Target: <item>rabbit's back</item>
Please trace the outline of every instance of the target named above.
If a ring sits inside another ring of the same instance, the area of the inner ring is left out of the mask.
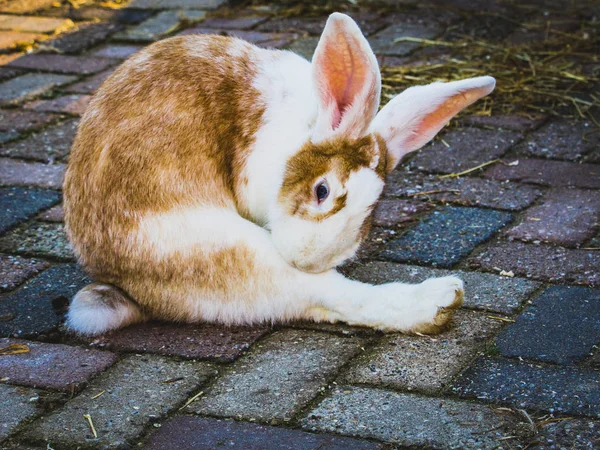
[[[254,80],[265,58],[277,53],[259,49],[241,40],[217,36],[185,36],[162,41],[143,50],[124,63],[100,88],[82,119],[72,150],[64,187],[67,230],[80,261],[94,274],[123,271],[123,267],[111,267],[113,262],[99,260],[98,255],[113,254],[115,263],[124,259],[116,254],[130,245],[130,231],[137,226],[139,218],[146,215],[164,213],[175,208],[203,206],[237,208],[236,192],[245,181],[241,173],[256,134],[262,123],[265,106],[261,92],[255,86]]]

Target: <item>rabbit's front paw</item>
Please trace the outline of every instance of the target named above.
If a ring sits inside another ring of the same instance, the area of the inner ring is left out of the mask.
[[[453,276],[437,278],[430,279],[416,286],[416,295],[415,302],[429,312],[430,317],[426,320],[416,324],[410,331],[415,333],[432,334],[437,334],[444,330],[449,323],[455,310],[462,305],[464,297],[463,281]]]

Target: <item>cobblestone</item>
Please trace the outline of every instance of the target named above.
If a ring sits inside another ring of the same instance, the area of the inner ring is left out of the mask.
[[[65,53],[69,54],[82,52],[102,42],[117,32],[124,28],[120,24],[100,22],[101,23],[90,23],[78,24],[78,28],[66,33],[62,34],[53,39],[44,42],[45,46],[49,47],[60,53]]]
[[[51,7],[55,0],[10,0],[0,5],[0,12],[6,13],[21,14],[33,13],[41,9]]]
[[[0,158],[0,186],[33,186],[45,188],[57,189],[61,189],[65,168],[65,164],[56,164],[48,165],[40,163],[29,163],[12,160],[8,158]]]
[[[444,134],[442,138],[435,141],[421,150],[409,163],[410,167],[429,172],[446,173],[460,172],[501,157],[517,142],[523,137],[518,133],[511,131],[493,130],[470,128],[464,129],[452,130]]]
[[[105,58],[110,58],[125,59],[134,54],[143,48],[142,46],[132,45],[107,45],[93,52],[92,55],[93,56]]]
[[[32,188],[0,188],[0,234],[4,233],[13,227],[33,216],[40,211],[54,205],[60,201],[60,194],[54,191],[44,190]]]
[[[382,55],[402,56],[408,54],[421,45],[418,43],[407,41],[395,41],[399,37],[406,37],[422,39],[435,39],[444,30],[441,26],[435,23],[397,23],[386,28],[368,39],[374,53]]]
[[[379,200],[374,212],[373,223],[375,226],[388,227],[394,227],[401,224],[415,220],[415,216],[428,211],[432,208],[430,205],[418,201],[390,199]]]
[[[490,168],[484,173],[484,177],[499,180],[521,181],[521,182],[537,184],[556,187],[575,187],[593,189],[600,189],[600,169],[598,165],[586,164],[578,164],[570,162],[554,161],[531,159],[519,159],[519,164],[515,166],[496,165]]]
[[[208,359],[223,362],[229,362],[235,360],[257,340],[267,333],[268,327],[245,327],[241,326],[235,327],[208,324],[188,325],[156,324],[145,324],[130,327],[93,340],[92,345],[119,351],[142,353],[152,353],[192,359]]]
[[[2,413],[0,416],[0,442],[14,432],[18,426],[38,415],[36,404],[30,400],[38,397],[38,392],[34,390],[0,384],[0,406]]]
[[[49,18],[30,16],[6,15],[0,13],[0,30],[4,30],[20,32],[42,33],[49,34],[62,31],[73,26],[73,22],[68,19]]]
[[[303,57],[309,61],[311,61],[317,46],[318,42],[318,38],[314,37],[305,37],[307,38],[302,38],[295,41],[288,47],[289,50]]]
[[[280,421],[291,418],[294,413],[316,396],[342,365],[359,351],[362,344],[361,340],[355,337],[343,338],[327,334],[298,330],[279,331],[273,334],[256,346],[256,350],[236,362],[227,373],[221,376],[194,408],[198,413],[216,416],[229,416],[255,419],[264,421],[273,420]]]
[[[569,286],[554,286],[541,293],[518,317],[515,323],[506,328],[497,339],[496,344],[502,355],[563,364],[570,364],[583,360],[600,340],[600,290]]]
[[[404,168],[394,171],[387,177],[384,195],[388,197],[399,196],[444,203],[451,203],[466,206],[479,206],[512,211],[522,210],[533,203],[542,193],[541,189],[533,186],[516,183],[465,177],[440,179],[438,176],[419,173]]]
[[[99,20],[109,22],[115,22],[129,25],[133,24],[137,24],[149,18],[155,11],[136,9],[127,7],[119,9],[111,8],[104,8],[91,5],[87,6],[84,4],[76,8],[67,5],[60,7],[54,7],[51,9],[43,11],[45,15],[60,17],[67,17],[74,21]]]
[[[20,45],[28,45],[32,44],[36,41],[41,39],[45,36],[39,34],[5,31],[0,31],[0,50],[14,49]]]
[[[24,73],[24,71],[20,69],[1,67],[0,68],[0,81],[4,81],[8,79],[13,78],[20,75]]]
[[[447,207],[439,211],[434,212],[401,237],[387,244],[384,250],[380,253],[381,257],[397,262],[415,262],[447,268],[457,263],[466,256],[479,244],[488,239],[497,231],[512,220],[511,214],[496,211],[471,208]]]
[[[560,414],[597,416],[600,412],[600,379],[598,371],[565,366],[544,366],[528,362],[503,358],[487,358],[481,357],[455,381],[452,390],[464,397],[504,404],[520,408],[542,410]]]
[[[84,94],[91,94],[95,92],[105,80],[109,76],[111,75],[115,68],[112,68],[97,74],[77,83],[72,84],[65,89],[66,92]]]
[[[574,161],[579,160],[587,153],[600,145],[600,138],[597,133],[591,133],[594,127],[591,122],[584,122],[572,123],[564,121],[552,121],[533,133],[518,146],[516,148],[517,153],[529,157],[536,157]]]
[[[117,358],[114,354],[91,349],[85,349],[59,344],[51,344],[15,339],[0,339],[0,349],[13,345],[25,345],[29,350],[25,353],[5,355],[0,359],[0,378],[7,383],[45,389],[56,390],[67,392],[79,391],[95,374],[103,371],[116,362]]]
[[[78,120],[74,119],[46,129],[30,136],[27,139],[0,147],[0,155],[30,159],[49,163],[53,163],[57,160],[64,161],[69,152],[77,130]]]
[[[205,16],[205,11],[189,10],[171,10],[164,11],[155,16],[148,19],[136,26],[116,34],[115,38],[129,41],[140,42],[151,42],[175,31],[183,20],[187,22],[192,21],[201,21]]]
[[[314,434],[296,430],[264,426],[251,423],[186,416],[179,416],[170,420],[151,436],[148,442],[143,448],[147,450],[163,450],[167,448],[177,448],[181,450],[226,447],[248,450],[258,450],[270,448],[276,448],[280,450],[371,450],[382,449],[381,445],[376,443],[361,441],[349,438],[323,434]]]
[[[593,237],[599,225],[598,220],[600,216],[600,197],[597,192],[571,189],[557,189],[548,192],[543,199],[543,204],[529,209],[522,222],[507,231],[507,235],[513,238],[526,241],[549,242],[565,246],[573,246],[577,247]]]
[[[226,3],[226,0],[161,0],[158,2],[155,0],[134,0],[128,5],[133,8],[150,9],[195,9],[210,10],[215,9]]]
[[[59,448],[91,445],[105,449],[120,448],[131,443],[151,422],[160,420],[173,410],[206,381],[215,371],[211,366],[204,363],[180,362],[161,357],[134,355],[126,358],[117,363],[113,368],[94,379],[87,389],[57,412],[46,416],[29,426],[25,436],[34,442],[47,442]],[[92,417],[97,434],[97,439],[91,434],[89,424],[83,417],[84,413]],[[98,397],[92,398],[101,392],[105,392]]]
[[[599,441],[598,437],[600,433],[600,423],[597,421],[581,420],[565,418],[566,420],[551,421],[543,426],[539,427],[539,432],[535,437],[534,441],[538,442],[537,446],[540,450],[551,449],[593,449],[597,446]]]
[[[50,222],[64,222],[64,211],[62,205],[57,205],[42,213],[39,217],[40,220]]]
[[[20,131],[30,131],[56,121],[58,116],[54,114],[34,112],[35,111],[27,111],[12,109],[8,110],[0,110],[0,130],[3,131],[15,132]]]
[[[460,119],[461,125],[470,125],[487,128],[510,130],[524,132],[530,131],[536,129],[545,122],[546,117],[532,118],[521,116],[470,116]]]
[[[85,111],[90,100],[91,100],[91,96],[85,95],[68,95],[49,100],[37,100],[24,105],[24,108],[37,111],[41,111],[65,113],[73,115],[82,115]]]
[[[481,254],[473,257],[468,261],[471,268],[482,268],[488,271],[501,271],[512,272],[516,275],[539,280],[557,283],[569,283],[596,286],[600,286],[600,275],[597,270],[600,265],[600,253],[589,250],[578,250],[542,245],[527,244],[516,242],[498,242],[490,247]]]
[[[0,292],[9,291],[13,289],[49,266],[47,262],[34,259],[24,258],[18,256],[4,255],[0,255]]]
[[[75,265],[63,264],[52,267],[28,282],[16,291],[3,297],[0,303],[0,317],[4,318],[0,322],[0,336],[7,336],[30,337],[50,332],[60,323],[60,315],[67,303],[77,291],[90,282],[85,275]]]
[[[379,284],[391,282],[420,283],[429,278],[453,275],[462,279],[465,285],[465,292],[464,307],[492,311],[507,314],[515,313],[517,309],[541,284],[520,278],[506,277],[483,273],[436,269],[385,262],[368,262],[357,266],[349,272],[349,276],[364,282]]]
[[[87,75],[96,73],[102,71],[119,62],[113,59],[105,58],[95,58],[80,56],[76,56],[57,54],[43,54],[39,53],[24,56],[14,60],[8,66],[47,72],[54,72],[64,74],[72,74]]]
[[[303,429],[358,436],[386,441],[402,446],[459,449],[490,449],[497,448],[501,438],[505,436],[505,431],[512,424],[505,418],[495,413],[487,406],[452,400],[426,397],[367,388],[342,386],[334,390],[332,396],[327,398],[302,421]]]
[[[64,226],[60,223],[53,223],[36,222],[20,226],[9,233],[0,239],[0,251],[17,253],[30,256],[37,256],[58,259],[64,261],[74,260],[74,256],[64,230]]]
[[[30,73],[11,79],[0,84],[0,105],[5,104],[18,103],[38,96],[56,87],[75,81],[76,77],[66,75],[48,74],[36,74]]]
[[[246,17],[222,18],[216,17],[207,19],[202,22],[202,26],[205,27],[218,29],[247,30],[253,28],[257,25],[262,23],[268,20],[268,17],[262,16],[248,16]],[[284,28],[280,30],[265,30],[268,31],[274,31],[285,32],[289,31],[289,28]]]
[[[435,337],[398,335],[387,337],[380,342],[368,355],[362,356],[353,361],[352,366],[342,378],[342,382],[352,384],[369,384],[379,386],[387,386],[402,390],[415,391],[433,394],[440,390],[470,362],[478,352],[485,350],[486,342],[496,334],[502,326],[502,322],[491,319],[484,313],[458,311],[454,317],[452,330]]]

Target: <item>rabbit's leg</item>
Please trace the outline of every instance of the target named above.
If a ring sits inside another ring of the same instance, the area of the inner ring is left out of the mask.
[[[71,330],[81,334],[94,335],[123,327],[130,324],[148,320],[143,311],[119,289],[113,285],[101,283],[92,283],[79,291],[72,300],[67,315],[66,325]]]
[[[451,319],[453,311],[461,305],[463,300],[463,282],[454,276],[430,279],[420,284],[391,283],[375,286],[347,279],[335,271],[331,271],[313,278],[312,298],[314,305],[306,309],[306,317],[316,321],[336,322],[341,321],[354,325],[361,325],[391,331],[416,332],[432,334],[440,332]]]
[[[434,279],[415,285],[397,283],[375,286],[348,279],[334,270],[316,274],[301,271],[290,265],[279,253],[268,231],[242,218],[233,211],[221,210],[191,210],[156,218],[157,224],[150,221],[142,229],[152,230],[145,238],[161,244],[159,257],[170,259],[170,254],[177,258],[187,255],[186,260],[178,263],[195,269],[171,281],[171,285],[162,287],[161,304],[179,307],[176,320],[197,321],[204,320],[229,323],[245,323],[288,320],[300,318],[331,322],[340,321],[388,330],[436,333],[450,320],[451,312],[462,303],[462,282],[454,277]],[[140,302],[145,292],[155,291],[156,287],[146,287],[137,292],[125,285],[127,291]]]

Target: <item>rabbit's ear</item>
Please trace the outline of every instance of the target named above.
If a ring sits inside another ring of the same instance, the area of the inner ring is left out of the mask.
[[[495,79],[488,76],[484,76],[446,83],[437,82],[429,85],[411,87],[395,97],[379,112],[368,130],[373,133],[378,133],[385,141],[388,149],[387,162],[387,170],[391,171],[405,154],[420,148],[432,139],[449,121],[456,114],[480,98],[492,92],[495,86]]]
[[[331,137],[342,135],[356,138],[364,134],[376,114],[380,99],[381,79],[376,58],[358,26],[349,16],[334,12],[329,17],[312,60],[313,70],[313,78],[317,91],[319,106],[317,121],[312,141],[318,142]]]

